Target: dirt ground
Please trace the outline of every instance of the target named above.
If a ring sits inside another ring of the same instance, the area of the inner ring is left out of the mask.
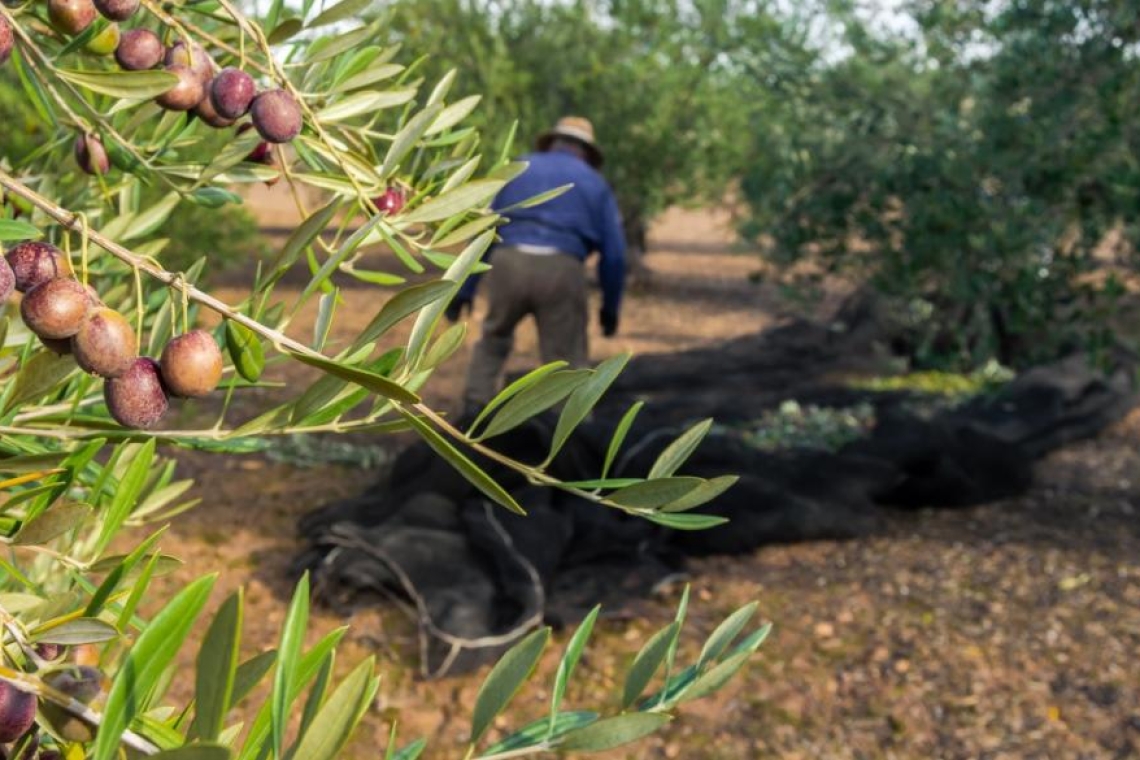
[[[1134,415],[1101,437],[1055,454],[1038,467],[1038,485],[1025,497],[972,509],[898,514],[883,534],[869,539],[763,548],[748,556],[712,558],[691,566],[693,601],[681,657],[694,657],[705,636],[729,611],[753,599],[776,628],[754,663],[718,697],[693,704],[664,733],[609,758],[1120,758],[1140,756],[1140,539],[1135,511],[1140,507],[1140,415]],[[294,533],[295,518],[317,505],[356,492],[374,480],[374,471],[342,466],[302,467],[259,456],[229,457],[179,453],[181,475],[199,478],[194,494],[203,504],[173,522],[162,547],[187,563],[164,587],[210,572],[220,572],[219,589],[247,588],[246,639],[249,654],[274,645],[291,586],[285,570],[300,542]],[[621,351],[677,351],[761,329],[780,319],[783,307],[773,288],[748,281],[757,259],[732,252],[725,218],[674,211],[653,228],[650,264],[656,275],[629,295],[618,338],[590,337],[596,359]],[[314,608],[310,641],[343,624],[350,625],[337,670],[343,673],[367,654],[376,654],[385,680],[347,759],[378,758],[397,717],[403,744],[421,735],[431,739],[426,758],[461,758],[475,694],[484,672],[433,683],[416,678],[413,629],[396,607],[376,605],[348,612]],[[616,710],[621,675],[646,637],[669,620],[682,588],[676,584],[640,605],[637,616],[603,620],[569,696],[569,708]],[[499,726],[518,727],[541,714],[567,632],[558,632],[534,684],[521,694]],[[430,402],[453,409],[477,322],[463,350],[441,369],[425,392]],[[352,335],[376,312],[380,297],[374,289],[345,289],[338,334]],[[520,336],[515,367],[536,363],[535,338],[529,327]],[[290,383],[308,378],[302,369],[280,367],[271,372]],[[242,404],[259,405],[275,392],[251,391]],[[303,313],[294,326],[304,338],[311,315]],[[241,292],[223,287],[217,294],[236,301]],[[189,675],[194,653],[192,646],[182,655]],[[189,695],[189,676],[175,690]]]

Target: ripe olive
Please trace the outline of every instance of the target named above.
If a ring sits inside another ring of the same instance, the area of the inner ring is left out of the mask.
[[[97,12],[92,0],[48,0],[48,11],[49,19],[54,26],[65,34],[75,36],[86,30],[95,20]]]
[[[85,173],[93,175],[104,175],[110,170],[110,161],[104,145],[97,136],[81,134],[77,138],[74,149],[76,161],[80,167]]]
[[[94,4],[99,13],[105,17],[113,21],[124,21],[130,18],[137,11],[140,4],[140,0],[94,0]]]
[[[28,329],[41,338],[52,339],[69,338],[77,332],[93,304],[89,292],[82,284],[72,278],[58,278],[40,284],[25,294],[20,307],[22,317]]]
[[[204,86],[200,77],[188,67],[179,64],[167,65],[166,70],[178,76],[178,83],[169,90],[157,97],[156,102],[165,109],[175,111],[189,111],[201,102],[205,94]]]
[[[199,397],[207,395],[216,388],[222,374],[223,366],[222,354],[213,336],[204,330],[193,330],[169,340],[164,348],[159,362],[162,376],[167,388],[173,395],[187,397]]]
[[[299,134],[303,125],[302,113],[298,104],[291,94],[280,88],[261,93],[253,100],[250,110],[253,124],[262,138],[271,143],[287,143]]]
[[[30,729],[34,721],[36,713],[36,699],[33,694],[23,691],[6,681],[0,681],[0,743],[7,743],[14,742]]]
[[[157,362],[147,357],[139,357],[122,375],[104,382],[104,398],[111,416],[124,427],[135,429],[144,429],[152,427],[160,421],[167,411],[169,403]]]
[[[115,52],[115,58],[120,67],[129,71],[146,70],[154,68],[162,61],[164,54],[164,48],[157,34],[147,29],[133,29],[124,33]]]
[[[0,65],[6,62],[10,56],[14,45],[14,37],[12,27],[5,17],[0,16]]]
[[[106,378],[114,378],[124,373],[137,360],[137,342],[135,333],[127,319],[112,309],[100,307],[91,310],[71,340],[72,351],[79,366],[87,372]]]
[[[244,115],[249,109],[256,94],[256,85],[252,77],[244,71],[234,68],[225,68],[213,79],[209,92],[209,98],[218,114],[230,119],[237,119]]]
[[[17,245],[6,254],[6,258],[15,276],[15,287],[17,291],[26,293],[36,286],[51,279],[71,275],[71,268],[66,258],[59,249],[48,243],[33,241],[27,241]]]

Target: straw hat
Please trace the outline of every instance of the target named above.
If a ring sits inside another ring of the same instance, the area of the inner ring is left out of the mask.
[[[538,136],[536,140],[536,149],[541,152],[547,151],[556,138],[568,138],[581,143],[586,150],[587,160],[593,167],[598,168],[603,164],[604,156],[595,141],[594,129],[592,123],[584,117],[567,116],[560,119],[552,129]]]

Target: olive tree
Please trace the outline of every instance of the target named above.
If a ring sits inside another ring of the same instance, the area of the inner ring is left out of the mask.
[[[1114,339],[1107,322],[1113,298],[1124,288],[1096,256],[1110,231],[1124,241],[1136,241],[1137,178],[1131,108],[1140,90],[1135,55],[1138,33],[1133,10],[1114,2],[947,3],[919,0],[900,6],[901,32],[873,33],[865,19],[835,3],[831,21],[845,30],[835,50],[818,49],[810,63],[789,74],[789,97],[771,100],[756,136],[743,186],[750,210],[746,233],[772,240],[770,255],[782,261],[812,258],[830,267],[869,277],[883,293],[898,302],[912,329],[909,351],[921,363],[972,368],[992,358],[1021,366],[1079,348],[1095,355]]]
[[[499,219],[486,204],[519,169],[504,145],[488,145],[468,123],[472,101],[451,96],[452,77],[426,79],[385,41],[382,23],[354,21],[368,2],[270,4],[263,17],[250,18],[231,0],[49,0],[0,5],[0,61],[30,108],[41,139],[0,163],[4,257],[0,262],[0,624],[0,740],[7,755],[19,757],[337,758],[379,688],[374,662],[366,659],[339,682],[329,676],[341,630],[304,646],[309,604],[307,579],[298,584],[275,648],[241,660],[243,601],[239,591],[205,615],[216,575],[201,576],[161,601],[151,586],[172,564],[162,549],[163,525],[191,506],[175,463],[180,447],[225,455],[248,450],[251,440],[293,434],[416,432],[502,509],[526,510],[476,463],[487,459],[522,472],[532,482],[570,490],[597,505],[677,528],[709,527],[718,519],[692,512],[732,482],[675,476],[708,425],[696,427],[669,446],[648,478],[559,483],[542,466],[517,463],[494,450],[494,434],[561,405],[550,460],[612,382],[625,357],[577,373],[544,366],[506,389],[492,403],[480,432],[462,428],[422,400],[419,391],[463,338],[465,326],[440,324],[444,306],[490,244]],[[685,603],[674,621],[652,637],[631,664],[617,715],[563,709],[562,699],[594,624],[595,611],[569,640],[553,689],[549,716],[491,745],[487,730],[529,676],[550,635],[540,628],[509,651],[490,672],[474,705],[468,758],[518,757],[542,752],[603,749],[640,738],[666,724],[676,705],[719,689],[762,643],[767,627],[744,634],[755,604],[726,619],[687,668],[674,663]],[[190,208],[220,209],[240,202],[239,185],[277,181],[290,188],[302,222],[255,272],[242,299],[226,303],[202,286],[211,251],[177,270],[166,259],[168,222]],[[345,277],[377,289],[379,306],[367,327],[349,338],[333,337]],[[234,403],[283,364],[309,366],[318,377],[306,387],[285,387],[269,409]],[[171,701],[175,656],[202,626],[190,703]],[[184,428],[169,426],[184,397],[202,397],[211,418]],[[381,244],[393,253],[397,272],[365,267],[362,252]],[[288,332],[307,303],[318,315],[305,341]],[[148,534],[122,553],[111,549],[125,528],[143,526]],[[425,749],[422,740],[400,748],[394,733],[387,757],[415,758]],[[294,298],[276,289],[284,276],[308,273]],[[266,679],[269,693],[259,705],[249,695]],[[409,322],[410,336],[397,342],[390,328]],[[625,423],[615,431],[611,451],[621,446]]]

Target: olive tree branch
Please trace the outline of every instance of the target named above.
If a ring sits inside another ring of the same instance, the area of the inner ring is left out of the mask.
[[[92,130],[88,122],[77,114],[67,101],[57,90],[52,80],[44,76],[41,67],[53,73],[74,98],[82,104],[93,122],[109,135],[134,158],[160,177],[167,186],[181,195],[185,195],[185,190],[175,183],[163,173],[158,171],[148,159],[138,151],[136,147],[112,126],[86,99],[78,89],[63,77],[58,75],[58,71],[54,65],[17,22],[14,16],[4,5],[0,3],[0,14],[7,19],[21,41],[22,49],[31,54],[30,58],[25,58],[28,67],[39,82],[51,95],[56,102],[67,114],[77,127],[89,134]]]
[[[96,231],[87,230],[89,240],[130,266],[146,273],[170,287],[179,290],[189,299],[248,329],[271,343],[279,352],[330,361],[328,357],[304,344],[239,312],[228,304],[188,283],[182,275],[170,272]],[[450,437],[475,452],[522,474],[533,484],[558,488],[581,498],[634,515],[645,515],[647,511],[618,504],[590,491],[564,485],[556,478],[547,474],[540,468],[524,464],[498,452],[471,438],[440,414],[421,402],[407,403],[390,400],[393,408],[404,415],[418,415],[424,417]],[[81,231],[80,217],[50,201],[24,185],[0,168],[0,186],[38,207],[62,226],[73,231]]]
[[[218,0],[219,3],[240,26],[255,40],[268,57],[272,76],[294,99],[323,142],[331,148],[336,156],[339,168],[352,185],[366,211],[371,215],[379,214],[379,210],[361,186],[334,146],[333,140],[301,94],[272,56],[269,42],[260,26],[251,22],[230,0]]]
[[[0,666],[0,680],[8,683],[20,690],[50,701],[85,722],[98,727],[102,725],[103,716],[89,706],[50,686],[40,679],[30,674],[22,673],[5,666]],[[129,729],[124,729],[120,738],[121,743],[145,755],[155,755],[160,752],[160,748],[144,737]]]

